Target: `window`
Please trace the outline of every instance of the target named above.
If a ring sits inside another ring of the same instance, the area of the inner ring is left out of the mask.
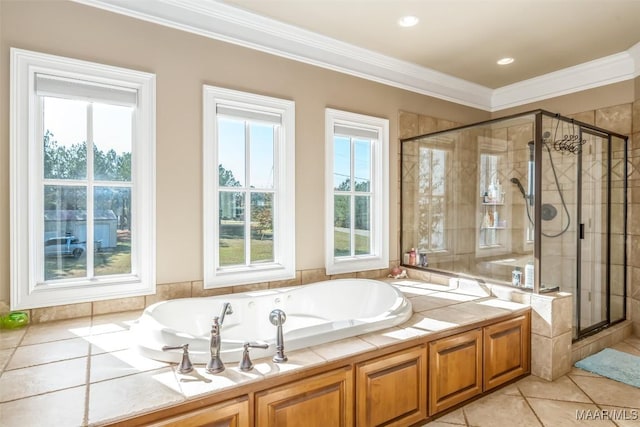
[[[155,289],[155,192],[154,174],[155,152],[155,75],[11,48],[11,269],[11,303],[13,308],[32,308],[154,293]]]
[[[448,169],[448,150],[432,148],[421,146],[419,150],[420,159],[419,164],[419,199],[417,203],[419,211],[419,248],[428,252],[439,252],[447,250],[445,231],[446,227],[447,185],[446,173]]]
[[[326,126],[326,239],[326,250],[325,261],[327,274],[336,274],[375,269],[388,268],[388,120],[326,108],[325,118]]]
[[[204,248],[205,288],[289,279],[295,277],[295,171],[294,167],[295,151],[295,104],[291,101],[245,93],[216,87],[204,86],[204,225],[205,235]]]

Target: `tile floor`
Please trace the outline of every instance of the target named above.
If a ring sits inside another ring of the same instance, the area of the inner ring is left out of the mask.
[[[640,389],[572,367],[571,372],[552,382],[530,376],[458,409],[424,425],[430,427],[472,426],[476,427],[529,426],[559,427],[570,426],[601,426],[640,427]],[[611,348],[640,356],[640,338],[633,336]]]

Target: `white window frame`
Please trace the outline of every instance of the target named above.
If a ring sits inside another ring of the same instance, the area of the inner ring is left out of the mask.
[[[154,74],[19,49],[11,48],[10,139],[10,224],[11,256],[10,300],[12,309],[26,309],[153,294],[156,286],[155,243],[155,78]],[[40,99],[36,94],[35,82],[37,73],[64,79],[79,80],[97,85],[116,86],[137,92],[137,106],[134,112],[132,159],[132,231],[131,273],[78,279],[58,280],[54,283],[38,281],[38,276],[44,261],[41,256],[43,233],[43,202],[40,197],[43,178],[41,119],[38,115]]]
[[[385,269],[389,267],[389,175],[388,171],[389,157],[389,123],[386,119],[328,108],[325,111],[325,263],[326,275],[339,274],[378,269]],[[378,139],[373,141],[372,145],[371,208],[371,254],[342,257],[334,257],[334,129],[336,125],[372,130],[378,133]]]
[[[295,105],[293,101],[253,94],[219,87],[203,85],[203,148],[204,254],[204,288],[208,289],[232,285],[256,283],[292,279],[296,276],[295,263]],[[245,110],[281,116],[279,138],[275,141],[274,164],[274,195],[273,236],[274,262],[239,266],[220,267],[218,254],[219,242],[219,204],[218,145],[217,110],[218,106],[230,107]]]

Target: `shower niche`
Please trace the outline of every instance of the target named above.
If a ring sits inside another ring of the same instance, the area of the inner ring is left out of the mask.
[[[626,318],[626,257],[627,137],[542,110],[531,112],[401,140],[401,259],[408,268],[420,268],[529,289],[536,293],[557,289],[574,294],[574,339]]]

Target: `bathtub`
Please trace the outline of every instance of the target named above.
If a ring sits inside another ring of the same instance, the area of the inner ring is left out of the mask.
[[[144,356],[161,361],[179,363],[182,351],[161,351],[162,346],[176,346],[188,343],[190,356],[193,363],[207,363],[210,358],[209,340],[213,316],[219,316],[224,302],[230,302],[233,313],[226,315],[221,331],[221,357],[224,362],[236,362],[241,359],[244,341],[269,343],[269,349],[251,349],[252,359],[272,356],[275,352],[276,327],[269,322],[269,313],[277,308],[285,312],[286,320],[283,326],[285,352],[371,332],[403,323],[412,316],[411,303],[401,292],[386,282],[366,279],[340,279],[293,287],[209,297],[177,299],[159,302],[146,308],[141,316],[132,326],[132,347]]]

